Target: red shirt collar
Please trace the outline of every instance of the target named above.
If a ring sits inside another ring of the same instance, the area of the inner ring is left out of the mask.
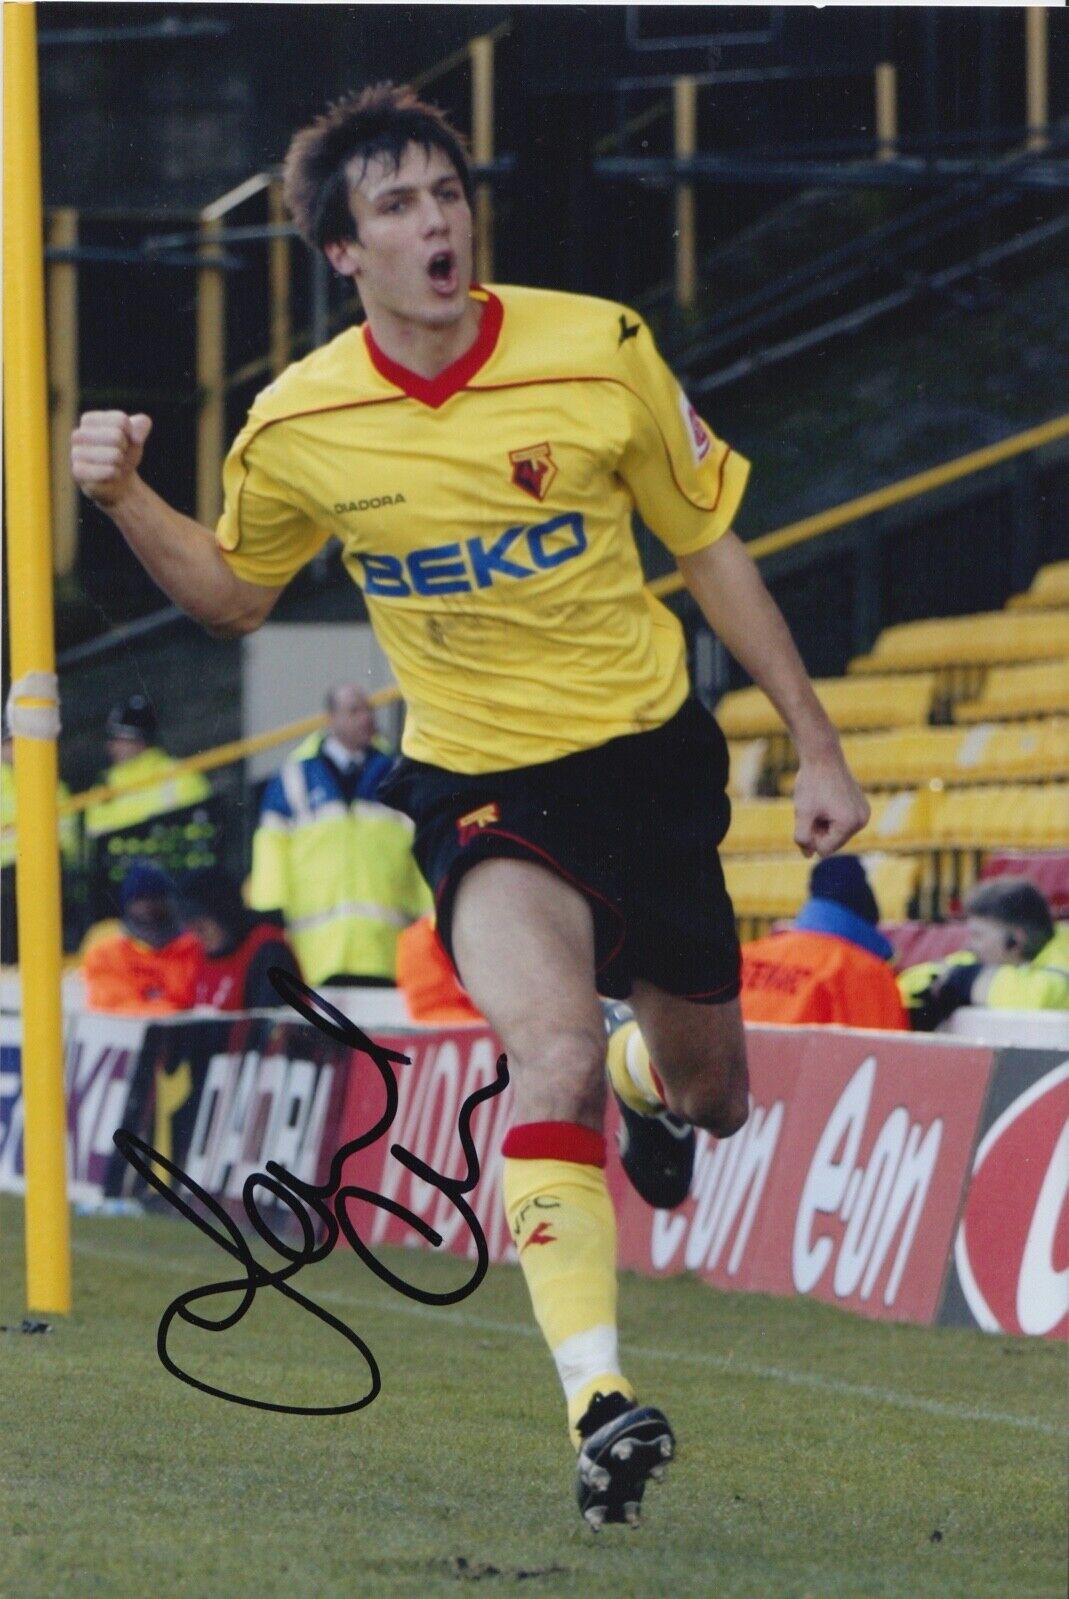
[[[378,372],[407,395],[434,409],[440,408],[448,399],[461,390],[488,361],[496,348],[503,320],[503,305],[493,292],[473,285],[473,290],[485,303],[476,340],[466,352],[433,379],[427,379],[391,359],[376,343],[368,323],[364,323],[363,334],[369,357]]]

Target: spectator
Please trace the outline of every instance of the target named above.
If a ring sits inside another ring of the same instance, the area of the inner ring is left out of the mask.
[[[340,684],[325,697],[330,726],[310,752],[290,759],[267,787],[254,840],[249,898],[256,910],[280,912],[306,980],[312,984],[354,984],[386,986],[394,984],[397,934],[430,906],[430,894],[412,857],[412,822],[376,801],[377,788],[392,764],[390,756],[373,747],[374,715],[366,696],[353,684]]]
[[[106,720],[106,749],[109,763],[99,780],[113,789],[126,789],[158,776],[159,783],[98,802],[86,811],[86,831],[91,838],[130,827],[154,817],[191,806],[209,798],[212,789],[202,773],[176,772],[177,761],[156,745],[157,727],[156,712],[147,697],[139,693],[113,707]]]
[[[269,973],[275,966],[300,979],[300,968],[283,932],[273,920],[250,910],[243,901],[237,882],[221,867],[206,867],[190,873],[180,885],[179,907],[185,925],[197,938],[205,952],[195,982],[194,1003],[226,1012],[284,1004],[270,980]]]
[[[16,964],[18,960],[17,905],[16,898],[16,798],[13,762],[13,741],[5,715],[0,742],[0,960],[5,964]],[[79,833],[77,819],[74,815],[61,815],[58,824],[62,871],[64,876],[75,871],[79,863]],[[57,802],[69,799],[69,789],[61,780],[57,786]],[[64,892],[64,907],[67,908],[67,894]]]
[[[905,1031],[908,1023],[889,962],[894,949],[878,930],[879,908],[859,857],[837,854],[819,862],[810,875],[810,896],[790,929],[743,945],[741,1006],[745,1020],[753,1022],[828,1024]]]
[[[147,862],[135,862],[128,870],[121,887],[122,931],[101,938],[86,950],[83,968],[87,1008],[91,1010],[147,1015],[167,1014],[192,1007],[196,979],[204,953],[194,934],[181,930],[173,881],[157,867]]]
[[[482,1017],[460,984],[438,936],[433,916],[427,915],[418,919],[400,933],[397,943],[397,984],[402,991],[411,1019],[421,1023],[462,1023],[483,1021]]]
[[[292,753],[290,759],[299,761],[318,754],[330,740],[335,740],[334,756],[344,767],[354,761],[380,755],[385,757],[388,765],[384,766],[373,760],[371,771],[375,785],[384,775],[396,755],[388,741],[378,733],[372,704],[365,692],[355,683],[341,683],[329,689],[324,698],[324,707],[328,715],[328,725],[307,735]]]
[[[926,962],[908,969],[899,977],[899,987],[909,1010],[910,1025],[917,1031],[931,1031],[961,1006],[973,1005],[1002,1009],[1069,1009],[1069,926],[1054,923],[1048,903],[1040,891],[1025,878],[1005,876],[979,883],[965,899],[964,948],[939,962]]]

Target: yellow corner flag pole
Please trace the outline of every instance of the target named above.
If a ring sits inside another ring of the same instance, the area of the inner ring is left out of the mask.
[[[26,1187],[27,1309],[39,1312],[68,1312],[72,1305],[60,990],[61,958],[57,791],[58,692],[54,651],[41,180],[35,5],[4,3],[3,213],[4,235],[3,294],[4,415],[8,580],[12,684],[8,713],[14,740],[17,818],[17,905],[22,984],[22,1077]]]

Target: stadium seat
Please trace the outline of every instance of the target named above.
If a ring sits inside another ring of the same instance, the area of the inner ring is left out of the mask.
[[[728,791],[732,798],[752,798],[760,793],[768,762],[769,742],[768,738],[755,738],[747,740],[729,741],[730,773]]]
[[[934,782],[955,786],[1002,781],[1051,780],[1069,775],[1069,723],[1053,720],[1006,726],[985,722],[969,728],[943,727],[896,730],[850,735],[843,739],[844,752],[852,771],[865,789],[902,788]]]
[[[927,722],[932,706],[936,683],[935,673],[915,675],[905,680],[894,676],[856,680],[837,678],[815,680],[814,687],[832,722],[840,731],[922,725]],[[747,739],[784,733],[784,723],[761,689],[752,687],[725,694],[716,707],[716,717],[728,739]]]
[[[740,938],[745,939],[762,936],[775,922],[793,918],[807,900],[809,879],[814,863],[795,853],[742,858],[729,858],[724,861],[725,880],[735,908]],[[921,876],[921,861],[912,857],[871,854],[864,857],[866,869],[882,915],[893,921],[905,918],[912,908]]]
[[[911,791],[904,790],[893,794],[869,796],[872,814],[866,826],[851,842],[851,847],[859,851],[906,850],[925,849],[932,840],[932,812],[943,796],[928,789],[918,789]]]
[[[954,707],[954,720],[959,723],[1016,720],[1044,715],[1069,715],[1069,658],[1044,663],[1001,667],[988,672],[982,691],[977,698],[959,703]]]
[[[1069,610],[1040,615],[1023,611],[1003,611],[898,624],[882,631],[870,655],[853,658],[847,670],[855,676],[869,677],[890,672],[940,671],[939,688],[954,701],[978,692],[984,667],[1009,663],[1064,659],[1069,655]]]
[[[794,809],[790,798],[755,798],[733,802],[731,823],[726,837],[720,847],[722,854],[729,855],[769,854],[789,851],[793,845],[794,825]]]
[[[988,850],[1009,847],[1041,849],[1069,845],[1069,783],[987,786],[942,792],[931,816],[931,838],[937,845]]]
[[[943,909],[955,903],[976,881],[987,852],[1008,848],[1047,849],[1069,844],[1069,783],[1038,784],[1027,785],[983,786],[972,788],[948,789],[934,796],[931,818],[936,884],[931,908]]]
[[[1069,560],[1046,565],[1038,570],[1028,590],[1011,598],[1008,602],[1009,607],[1021,610],[1042,610],[1069,607]]]

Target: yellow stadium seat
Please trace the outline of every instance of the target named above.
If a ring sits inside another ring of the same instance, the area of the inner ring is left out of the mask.
[[[946,790],[940,795],[932,816],[932,841],[944,847],[983,850],[1002,848],[1036,849],[1061,847],[1069,842],[1069,782]]]
[[[724,863],[725,880],[744,936],[758,936],[776,921],[795,917],[807,898],[809,880],[814,863],[797,853],[727,859]],[[883,920],[905,920],[912,909],[921,873],[921,863],[916,857],[876,854],[864,855],[864,862]]]
[[[848,670],[853,674],[870,676],[895,670],[909,672],[935,669],[1045,660],[1069,656],[1069,610],[1039,617],[1026,611],[1000,611],[960,617],[932,619],[896,625],[881,632],[871,653],[851,660]]]
[[[881,921],[905,921],[913,912],[915,898],[921,881],[922,865],[916,857],[901,855],[865,855],[864,862],[880,911]]]
[[[725,881],[740,922],[755,920],[764,923],[794,916],[806,900],[812,863],[797,853],[793,855],[781,854],[769,856],[725,859],[724,864]]]
[[[923,725],[928,719],[936,688],[935,673],[916,675],[904,680],[898,677],[854,679],[836,678],[814,680],[814,687],[832,722],[841,732],[857,729]],[[785,725],[763,692],[755,687],[726,694],[716,707],[716,718],[728,739],[746,739],[783,734]]]
[[[754,738],[749,740],[729,741],[730,772],[728,790],[732,798],[748,798],[756,796],[760,791],[769,756],[769,738]]]
[[[715,709],[716,718],[727,740],[745,740],[772,735],[783,731],[784,724],[763,692],[758,687],[750,687],[724,694]]]
[[[733,855],[752,854],[765,854],[789,851],[793,844],[794,824],[794,808],[790,799],[774,798],[757,798],[733,802],[731,823],[720,853]]]
[[[1010,608],[1027,610],[1069,607],[1069,560],[1044,566],[1038,570],[1028,590],[1024,593],[1012,597],[1008,602]]]
[[[850,843],[850,848],[859,852],[891,850],[913,850],[926,848],[932,839],[932,813],[944,795],[923,788],[885,795],[877,794],[869,796],[872,814],[866,826]]]
[[[978,698],[957,704],[954,711],[955,722],[965,723],[1012,720],[1040,715],[1069,715],[1069,659],[1062,658],[1039,664],[1004,666],[989,671],[982,691]]]
[[[853,734],[843,738],[843,750],[851,770],[864,789],[903,788],[922,786],[934,779],[940,779],[953,769],[957,750],[966,735],[958,728],[926,727]]]
[[[854,775],[865,789],[917,787],[932,783],[955,786],[1003,781],[1050,780],[1069,775],[1069,722],[1054,720],[1013,724],[983,723],[968,727],[906,729],[853,735],[843,738],[844,753]]]

